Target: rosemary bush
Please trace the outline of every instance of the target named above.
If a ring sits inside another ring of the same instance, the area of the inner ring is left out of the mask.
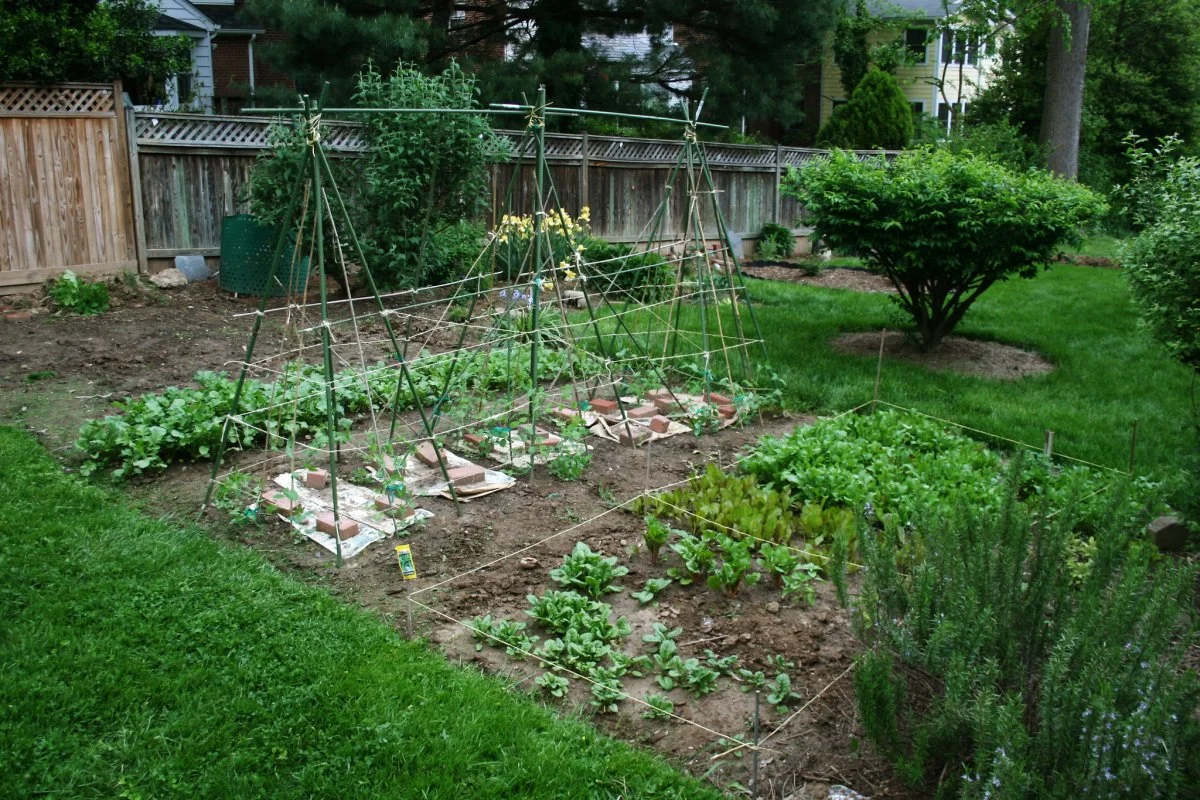
[[[1057,514],[1040,513],[1017,501],[1021,464],[1012,466],[1007,500],[999,509],[956,511],[923,519],[924,558],[909,570],[898,568],[896,528],[860,535],[860,557],[866,567],[855,621],[871,649],[857,667],[854,686],[867,736],[915,783],[938,775],[938,797],[982,798],[1173,797],[1197,789],[1197,683],[1195,674],[1179,665],[1196,632],[1189,605],[1197,570],[1159,560],[1121,514],[1095,530],[1095,555],[1082,578],[1068,567],[1074,505]]]

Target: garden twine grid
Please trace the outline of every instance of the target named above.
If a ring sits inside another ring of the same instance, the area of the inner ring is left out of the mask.
[[[645,490],[597,514],[530,544],[410,593],[407,598],[410,608],[414,605],[465,629],[509,647],[493,635],[416,599],[419,596],[506,561],[587,526],[617,511],[624,510],[639,500],[688,483],[689,477],[654,488]],[[853,670],[853,663],[756,743],[742,741],[735,737],[673,713],[654,709],[657,713],[696,728],[734,746],[710,758],[716,760],[741,750],[756,752],[778,752],[762,744],[777,735]],[[1036,446],[935,417],[916,410],[881,401],[871,400],[827,418],[833,420],[859,411],[876,403],[918,415],[1021,447],[1036,450]],[[665,504],[673,510],[727,531],[761,542],[770,541],[747,534],[669,503]],[[1060,458],[1120,474],[1120,470],[1059,454]],[[532,651],[513,648],[522,655],[546,666],[556,666]],[[597,685],[598,681],[567,668],[558,666],[564,672],[588,684]],[[620,696],[639,705],[652,708],[645,700],[620,690]],[[793,552],[830,560],[827,556],[787,545]],[[734,459],[731,463],[722,466],[723,471],[735,466],[744,459]],[[1112,484],[1107,484],[1088,496],[1095,496],[1109,489]]]

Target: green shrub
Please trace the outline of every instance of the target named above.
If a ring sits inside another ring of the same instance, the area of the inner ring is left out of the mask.
[[[635,253],[632,246],[608,242],[588,236],[584,241],[582,274],[587,275],[590,289],[612,295],[615,300],[632,300],[643,303],[653,303],[671,297],[677,272],[660,253],[653,252]]]
[[[67,271],[50,285],[49,294],[58,309],[82,315],[94,315],[108,311],[110,301],[108,287],[104,282],[83,280],[71,270]]]
[[[790,258],[795,246],[794,239],[789,229],[785,226],[773,223],[765,223],[758,235],[755,251],[756,258],[765,261],[776,261]]]
[[[1194,370],[1200,370],[1200,267],[1200,157],[1175,158],[1178,141],[1165,139],[1155,151],[1145,151],[1138,139],[1131,142],[1130,153],[1135,169],[1135,179],[1123,191],[1142,230],[1121,252],[1121,261],[1144,324],[1172,355]]]
[[[817,139],[819,146],[855,149],[904,149],[913,137],[914,127],[912,107],[895,77],[872,66],[851,94],[847,103],[836,108],[828,121],[819,132]]]
[[[1051,261],[1063,243],[1079,243],[1081,229],[1102,214],[1106,204],[1090,190],[1044,173],[1016,173],[982,157],[919,149],[902,154],[893,161],[875,158],[861,163],[852,153],[835,152],[829,159],[811,162],[802,169],[789,171],[782,190],[801,201],[818,236],[832,248],[854,248],[870,268],[886,276],[898,291],[895,301],[913,323],[924,350],[932,349],[957,326],[973,302],[995,283],[1015,276],[1031,278]]]
[[[1127,527],[1116,512],[1097,530],[1094,563],[1081,584],[1073,579],[1066,558],[1076,509],[1029,509],[1019,498],[1023,466],[1019,460],[1009,471],[1004,501],[999,508],[941,507],[922,516],[918,527],[925,543],[924,557],[908,570],[897,566],[898,532],[871,532],[862,539],[863,584],[855,609],[856,629],[874,649],[856,666],[855,686],[865,731],[914,781],[938,777],[941,796],[1009,798],[1172,797],[1200,779],[1195,748],[1200,739],[1194,713],[1199,695],[1195,673],[1178,666],[1196,637],[1189,610],[1197,569],[1155,559],[1138,526]]]

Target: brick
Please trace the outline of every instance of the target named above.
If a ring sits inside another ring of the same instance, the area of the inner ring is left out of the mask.
[[[552,415],[559,419],[569,422],[579,417],[580,412],[572,408],[564,407],[557,407],[552,410]]]
[[[603,415],[612,414],[616,412],[619,408],[618,403],[614,400],[603,398],[595,398],[590,401],[590,405],[593,411]]]
[[[384,454],[381,459],[383,470],[388,473],[396,473],[397,471],[395,463],[392,457]]]
[[[673,399],[670,395],[657,397],[653,401],[657,411],[663,413],[670,413],[682,410],[681,404]]]
[[[664,416],[655,416],[650,421],[650,429],[654,432],[660,434],[664,434],[669,432],[670,424],[670,419]]]
[[[549,434],[537,441],[537,446],[548,447],[552,447],[558,445],[563,440],[559,437],[551,434]]]
[[[647,419],[657,415],[659,411],[655,405],[649,404],[627,410],[627,417],[634,419]]]
[[[645,426],[630,424],[620,425],[617,431],[619,441],[623,444],[628,444],[637,445],[649,438],[651,435],[650,431]]]
[[[478,447],[482,445],[485,439],[480,434],[468,433],[463,436],[464,441],[469,444]]]
[[[277,512],[289,516],[293,516],[303,510],[302,504],[298,500],[294,500],[290,498],[281,491],[270,490],[265,492],[261,496],[261,500],[264,505],[266,513],[273,513]]]
[[[403,501],[399,500],[394,501],[386,495],[376,495],[374,498],[374,505],[377,510],[387,513],[398,512],[406,509],[406,505]]]
[[[426,440],[419,443],[415,449],[415,453],[418,459],[427,465],[432,466],[438,466],[439,463],[436,449],[431,441]]]
[[[704,398],[706,403],[721,405],[727,405],[732,403],[732,399],[721,394],[715,393],[707,393]]]
[[[737,415],[736,406],[729,404],[718,405],[718,412],[721,417],[726,419],[730,419]]]
[[[304,483],[306,488],[319,490],[325,488],[329,482],[329,474],[327,470],[321,469],[311,469],[306,472]]]
[[[648,401],[653,402],[661,398],[664,398],[670,400],[672,396],[670,389],[664,387],[654,390],[648,391],[645,396]]]
[[[485,473],[483,468],[475,465],[467,465],[448,470],[448,474],[451,484],[457,487],[470,485],[480,483],[485,480]]]
[[[31,320],[33,316],[32,312],[24,311],[8,311],[3,314],[4,319],[10,322],[22,322]]]
[[[326,512],[316,516],[316,530],[331,536],[337,534],[339,539],[346,540],[359,534],[359,524],[343,517],[338,519],[335,527],[335,519],[332,512]]]

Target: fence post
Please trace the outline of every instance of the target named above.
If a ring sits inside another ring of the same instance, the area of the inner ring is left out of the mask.
[[[781,196],[780,189],[782,160],[781,159],[781,145],[777,143],[775,146],[774,159],[774,176],[772,222],[776,224],[780,224],[781,209]]]
[[[129,163],[130,186],[133,208],[135,243],[135,249],[139,274],[148,274],[147,242],[140,174],[140,159],[138,151],[135,110],[131,105],[122,109],[125,121],[125,131],[127,142],[127,156]],[[123,94],[115,99],[123,105]]]
[[[579,212],[585,206],[589,206],[589,162],[590,158],[589,149],[589,140],[588,133],[585,129],[582,133],[581,161],[580,174],[580,191]]]

